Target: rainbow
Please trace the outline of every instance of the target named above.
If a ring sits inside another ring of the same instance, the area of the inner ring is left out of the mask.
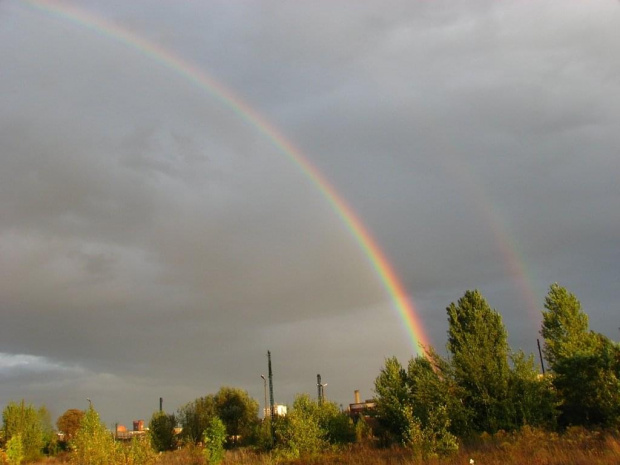
[[[442,152],[444,156],[444,170],[455,180],[459,182],[461,188],[467,192],[475,209],[489,228],[494,240],[497,249],[502,258],[502,263],[507,272],[511,277],[517,288],[527,311],[531,334],[538,334],[542,318],[541,309],[539,302],[539,297],[535,291],[533,280],[528,274],[525,260],[519,250],[516,239],[512,237],[507,226],[507,220],[501,217],[501,209],[491,202],[491,197],[484,189],[484,182],[456,156],[450,155],[458,152],[458,148],[453,146],[447,137],[436,141],[437,145],[442,147]],[[535,341],[531,340],[534,348]]]
[[[23,0],[21,1],[36,10],[57,18],[65,20],[123,44],[152,59],[206,91],[272,142],[275,147],[290,160],[319,191],[350,232],[375,271],[403,321],[415,352],[422,354],[429,341],[413,303],[393,268],[373,237],[346,201],[328,181],[322,173],[275,127],[260,114],[230,90],[193,64],[175,55],[170,51],[106,20],[64,3],[50,0]]]

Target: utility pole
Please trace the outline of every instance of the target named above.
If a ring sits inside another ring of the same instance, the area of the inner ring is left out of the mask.
[[[269,383],[270,405],[270,415],[272,419],[275,415],[275,406],[273,390],[273,374],[272,370],[271,355],[269,350],[268,353],[268,371]]]
[[[321,381],[321,375],[317,373],[317,394],[318,404],[322,406],[323,400],[323,387]]]
[[[269,350],[267,354],[268,356],[268,374],[269,382],[270,404],[270,423],[272,446],[275,444],[275,431],[273,422],[275,414],[275,407],[273,391],[273,374],[272,370],[271,355]]]

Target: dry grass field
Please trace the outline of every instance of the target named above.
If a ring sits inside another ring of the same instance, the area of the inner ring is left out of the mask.
[[[228,451],[223,465],[263,465],[272,464],[303,465],[323,465],[340,464],[363,465],[404,465],[409,464],[432,465],[469,465],[471,460],[477,465],[620,465],[620,433],[616,431],[607,432],[589,431],[582,428],[573,428],[561,435],[544,431],[525,428],[521,432],[514,434],[499,433],[493,436],[485,435],[461,447],[458,453],[449,457],[435,458],[427,458],[415,457],[410,450],[399,448],[382,449],[367,445],[353,445],[345,449],[327,451],[317,456],[287,461],[266,453],[261,453],[246,449],[242,450]],[[199,448],[188,448],[159,455],[157,461],[157,465],[206,465]],[[68,463],[69,456],[50,458],[38,463],[47,465]]]
[[[262,465],[278,463],[293,465],[345,464],[358,465],[402,465],[409,464],[432,465],[468,465],[472,459],[476,465],[620,465],[620,435],[616,432],[594,432],[579,428],[571,429],[561,435],[527,428],[517,434],[497,434],[493,436],[486,435],[467,445],[463,445],[458,453],[450,457],[421,459],[412,455],[411,451],[401,448],[380,449],[369,446],[356,445],[349,448],[335,451],[326,451],[317,457],[308,457],[291,461],[281,461],[270,455],[246,450],[228,451],[224,465]],[[205,464],[197,450],[193,451],[184,450],[162,455],[159,462],[160,465]]]

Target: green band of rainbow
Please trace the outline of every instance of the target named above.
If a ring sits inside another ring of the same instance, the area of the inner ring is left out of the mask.
[[[124,44],[151,58],[205,90],[270,140],[288,159],[292,161],[309,180],[314,184],[346,226],[373,267],[403,320],[415,351],[420,354],[424,353],[423,346],[428,346],[428,341],[415,308],[393,268],[367,229],[340,194],[330,184],[321,172],[309,162],[307,158],[271,124],[266,119],[230,90],[218,82],[194,65],[163,48],[129,31],[99,17],[94,16],[65,3],[45,0],[21,0],[35,9],[61,19],[66,20]]]

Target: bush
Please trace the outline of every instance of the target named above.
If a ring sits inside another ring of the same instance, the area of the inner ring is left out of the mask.
[[[159,411],[154,413],[149,424],[149,434],[150,434],[153,446],[159,452],[174,450],[176,443],[176,438],[174,430],[177,423],[176,418],[174,414],[167,414]]]
[[[70,443],[73,450],[72,461],[80,465],[107,465],[115,463],[116,447],[113,437],[106,429],[100,421],[98,414],[91,405],[83,418],[79,428],[74,437]]]
[[[226,427],[219,417],[213,417],[210,421],[207,428],[204,432],[204,441],[205,445],[204,450],[204,456],[208,464],[217,465],[223,461],[224,455],[224,444],[227,438]]]
[[[23,448],[23,444],[21,435],[17,434],[12,437],[6,444],[6,454],[9,465],[20,465],[25,457]]]

